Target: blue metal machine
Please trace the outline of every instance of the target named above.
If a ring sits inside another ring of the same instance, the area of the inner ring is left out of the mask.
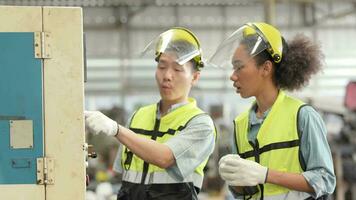
[[[32,184],[36,183],[36,158],[43,157],[43,114],[42,101],[43,97],[42,92],[42,64],[41,59],[34,58],[34,33],[0,33],[0,44],[1,48],[0,55],[0,142],[0,184]]]

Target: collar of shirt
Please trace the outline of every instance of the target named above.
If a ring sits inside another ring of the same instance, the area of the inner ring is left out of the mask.
[[[188,101],[183,101],[185,102],[182,102],[171,105],[172,106],[168,109],[167,114],[182,106],[183,106],[189,103]],[[161,100],[157,105],[158,110],[157,108],[156,118],[159,119],[161,118],[160,107]]]
[[[249,116],[249,122],[250,126],[256,125],[258,124],[262,124],[264,120],[267,116],[271,109],[272,108],[270,108],[263,113],[263,117],[261,118],[257,118],[256,112],[257,106],[257,104],[254,104],[251,109]]]
[[[263,114],[263,117],[261,118],[257,118],[256,112],[257,106],[257,104],[254,104],[251,109],[249,115],[248,130],[248,140],[255,144],[255,141],[257,137],[258,131],[264,120],[267,116],[270,111],[270,109],[266,110]]]

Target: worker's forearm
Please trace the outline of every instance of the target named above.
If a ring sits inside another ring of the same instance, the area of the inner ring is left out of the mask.
[[[175,160],[172,152],[169,147],[163,144],[157,142],[148,138],[144,138],[139,136],[135,133],[128,129],[120,125],[120,133],[115,137],[136,155],[147,162],[162,168],[166,168],[174,164]]]
[[[267,183],[269,183],[285,187],[290,189],[293,190],[304,192],[308,192],[310,193],[314,192],[313,188],[310,186],[302,174],[291,173],[285,172],[280,172],[275,170],[269,169],[267,179]]]

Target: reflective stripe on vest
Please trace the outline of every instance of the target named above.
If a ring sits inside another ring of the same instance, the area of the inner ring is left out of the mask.
[[[196,106],[196,102],[193,98],[188,98],[189,103],[178,108],[177,108],[161,118],[157,120],[156,116],[158,105],[154,104],[140,108],[134,115],[131,121],[130,129],[141,136],[150,139],[155,140],[160,143],[164,143],[180,131],[184,129],[189,121],[193,118],[197,116],[205,113]],[[150,177],[152,173],[161,172],[166,174],[165,170],[154,165],[149,165],[149,164],[130,152],[124,145],[123,147],[121,163],[124,171],[132,171],[134,175],[139,172],[143,172],[143,174],[140,181],[134,180],[135,183],[146,183],[146,178]],[[208,160],[206,160],[196,168],[194,173],[201,178],[191,181],[195,183],[200,183],[199,185],[193,184],[197,187],[201,188],[201,181],[204,175],[203,170]],[[179,183],[179,181],[174,181],[171,183]]]
[[[196,173],[193,173],[187,177],[183,180],[177,180],[168,175],[166,172],[153,172],[155,173],[150,173],[145,180],[144,184],[154,184],[152,183],[158,184],[177,183],[188,182],[192,182],[195,186],[200,188],[202,184],[203,180],[202,176]],[[131,171],[124,171],[122,175],[122,180],[125,181],[133,183],[141,183],[142,176],[143,172],[137,172],[133,171],[129,170]]]
[[[267,166],[268,168],[283,172],[290,172],[299,173],[303,171],[299,160],[300,156],[299,147],[300,142],[299,138],[298,123],[298,114],[299,110],[304,104],[303,102],[288,96],[282,91],[280,89],[278,96],[269,113],[258,131],[257,138],[254,145],[248,141],[249,115],[250,110],[239,115],[235,120],[235,142],[239,155],[243,158],[257,162],[264,166]],[[287,193],[291,190],[280,186],[267,183],[268,184],[260,185],[260,192],[254,196],[260,196],[261,191],[263,188],[263,195],[266,196],[277,195]]]

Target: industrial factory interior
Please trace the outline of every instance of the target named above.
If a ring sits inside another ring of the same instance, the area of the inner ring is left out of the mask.
[[[311,199],[356,200],[356,0],[0,0],[0,200],[186,200],[281,199],[296,200]],[[251,37],[258,37],[249,50]]]

